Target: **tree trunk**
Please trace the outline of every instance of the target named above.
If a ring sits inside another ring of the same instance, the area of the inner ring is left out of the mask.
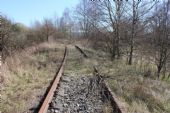
[[[130,51],[129,60],[128,64],[131,65],[132,65],[132,61],[133,53],[133,44],[131,44]]]
[[[132,24],[131,32],[130,43],[130,49],[129,60],[128,64],[131,65],[133,60],[133,55],[134,43],[134,39],[136,35],[135,30],[136,28],[134,27],[138,27],[136,25],[138,16],[137,13],[137,6],[135,5],[137,5],[135,1],[136,0],[133,0],[133,11]]]
[[[162,71],[158,69],[157,73],[157,77],[160,78],[160,71]]]
[[[161,65],[158,65],[157,68],[157,77],[160,78],[160,73],[162,68]]]

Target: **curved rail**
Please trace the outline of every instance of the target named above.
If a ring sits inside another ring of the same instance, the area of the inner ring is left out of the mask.
[[[57,72],[56,72],[54,80],[50,89],[46,97],[45,98],[44,102],[43,102],[41,107],[40,108],[39,112],[37,113],[46,113],[48,109],[49,105],[49,104],[51,101],[54,94],[54,92],[58,86],[59,82],[64,70],[64,66],[66,61],[67,51],[67,47],[65,47],[64,58],[63,56],[62,62]]]

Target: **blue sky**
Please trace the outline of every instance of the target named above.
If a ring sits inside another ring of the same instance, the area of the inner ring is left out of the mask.
[[[41,20],[45,17],[54,17],[54,15],[57,15],[59,17],[61,16],[65,8],[67,8],[71,9],[76,6],[79,2],[79,0],[0,0],[0,12],[6,15],[10,18],[15,22],[20,22],[28,26],[30,26],[30,24],[36,20],[42,21]]]

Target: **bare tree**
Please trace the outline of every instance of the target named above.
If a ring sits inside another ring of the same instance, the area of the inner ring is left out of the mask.
[[[95,11],[97,15],[93,16],[87,16],[88,18],[90,17],[90,24],[92,24],[95,29],[99,32],[103,34],[107,47],[111,54],[111,58],[113,59],[117,57],[118,59],[120,56],[120,48],[121,30],[120,31],[121,27],[122,18],[124,11],[124,6],[123,1],[119,1],[105,0],[106,1],[94,2],[90,4],[96,5],[92,7],[97,9]],[[90,10],[92,14],[90,15],[94,14],[93,9],[92,11]],[[98,17],[97,18],[97,19],[94,18]]]
[[[169,10],[170,4],[170,0],[167,0],[163,2],[160,8],[161,9],[156,9],[156,11],[154,15],[153,21],[154,27],[153,29],[154,43],[155,59],[157,67],[157,75],[158,79],[160,76],[160,72],[161,74],[162,69],[166,70],[166,66],[168,59],[168,58],[170,55],[170,49],[169,51],[170,43],[170,29],[169,31],[170,25],[170,19]]]
[[[55,32],[55,27],[52,20],[50,19],[45,18],[42,25],[42,29],[46,39],[46,41],[49,41],[49,37]]]
[[[136,29],[137,29],[138,15],[138,10],[137,12],[139,4],[141,1],[137,1],[133,0],[132,7],[133,11],[131,12],[133,12],[132,15],[132,21],[131,32],[130,41],[129,39],[130,43],[129,41],[130,47],[129,59],[128,64],[131,65],[132,64],[132,60],[134,47],[134,39],[136,36],[135,28]]]
[[[59,30],[63,33],[64,37],[70,37],[71,39],[72,35],[72,31],[74,23],[73,23],[70,13],[70,11],[67,7],[64,11],[62,16],[60,20]]]
[[[77,5],[76,9],[75,13],[76,11],[76,17],[78,20],[79,26],[80,24],[80,30],[81,28],[80,32],[82,32],[83,36],[83,38],[88,38],[90,35],[90,28],[91,24],[89,20],[90,20],[89,17],[90,19],[90,15],[92,12],[90,10],[90,5],[91,3],[92,5],[92,1],[90,4],[90,1],[88,0],[83,0]]]
[[[88,3],[91,5],[88,5],[88,13],[82,13],[85,15],[84,18],[86,17],[88,21],[87,21],[86,25],[88,25],[88,29],[90,29],[91,30],[87,32],[90,33],[90,31],[95,30],[95,32],[98,32],[102,34],[105,39],[105,40],[107,47],[111,54],[111,57],[112,59],[119,58],[121,53],[121,47],[120,43],[121,39],[121,25],[124,13],[124,9],[125,5],[123,1],[118,1],[107,0],[103,1],[93,2]],[[104,41],[103,39],[102,41]]]
[[[126,14],[127,12],[127,17],[130,22],[128,27],[130,28],[129,40],[128,44],[129,42],[129,47],[128,64],[130,65],[132,64],[134,51],[136,38],[137,40],[140,36],[138,35],[141,34],[141,30],[143,32],[145,28],[146,25],[145,24],[147,23],[148,19],[147,20],[149,12],[152,10],[156,3],[155,1],[147,1],[149,2],[143,1],[138,1],[134,0],[131,2],[132,1],[127,2],[128,4]]]

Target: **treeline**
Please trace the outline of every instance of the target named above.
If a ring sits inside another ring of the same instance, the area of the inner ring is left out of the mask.
[[[54,41],[57,39],[63,38],[67,38],[76,37],[79,35],[75,33],[71,33],[71,30],[73,26],[73,22],[71,23],[70,18],[71,18],[69,14],[69,9],[65,9],[65,10],[62,17],[61,18],[57,17],[49,18],[45,18],[40,22],[41,21],[36,21],[29,27],[28,27],[21,23],[12,22],[10,18],[9,18],[5,15],[0,15],[0,33],[1,41],[0,39],[1,45],[0,46],[2,53],[2,58],[3,62],[4,62],[7,56],[11,55],[16,52],[29,46],[35,45],[43,42]]]
[[[126,55],[128,59],[127,63],[130,65],[133,63],[134,58],[134,54],[142,53],[141,55],[145,56],[146,55],[150,57],[155,63],[157,67],[157,75],[159,79],[161,71],[164,73],[169,70],[170,50],[170,0],[166,0],[162,1],[156,0],[155,1],[151,0],[146,1],[144,0],[132,0],[128,1],[114,0],[92,1],[88,0],[82,0],[78,6],[76,10],[77,10],[77,14],[83,35],[84,38],[90,38],[94,42],[94,46],[97,47],[103,48],[110,53],[112,59],[118,59],[125,55]]]
[[[1,16],[2,20],[1,30],[2,44],[5,54],[11,53],[20,48],[24,48],[31,45],[46,41],[54,40],[58,38],[66,38],[71,39],[76,37],[80,37],[84,39],[88,39],[92,46],[97,49],[101,49],[109,53],[112,60],[116,59],[120,59],[122,56],[126,56],[128,58],[127,62],[129,65],[133,64],[134,55],[138,53],[142,53],[142,55],[146,55],[152,58],[155,63],[157,67],[157,76],[159,77],[161,72],[168,70],[170,57],[170,11],[169,13],[170,0],[166,0],[162,1],[156,0],[155,1],[151,0],[146,1],[144,0],[131,0],[127,1],[115,0],[105,0],[97,1],[85,0],[81,0],[74,10],[65,9],[63,13],[62,17],[44,18],[42,22],[37,21],[29,28],[21,24],[12,22],[4,16]]]

